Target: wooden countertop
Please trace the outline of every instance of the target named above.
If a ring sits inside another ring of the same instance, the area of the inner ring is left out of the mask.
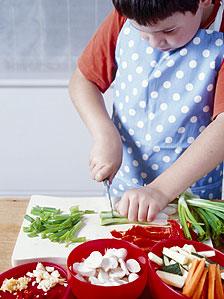
[[[13,198],[0,198],[0,251],[1,255],[0,260],[0,273],[6,270],[11,267],[11,257],[14,246],[21,226],[28,202],[29,198],[23,198],[19,199]]]

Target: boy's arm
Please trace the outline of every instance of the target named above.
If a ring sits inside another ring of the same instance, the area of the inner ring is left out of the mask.
[[[224,113],[220,113],[216,118],[199,136],[179,158],[176,162],[160,175],[150,184],[139,189],[135,189],[125,192],[121,200],[118,204],[117,209],[122,215],[127,216],[131,220],[138,220],[142,221],[146,220],[151,221],[156,216],[158,212],[165,208],[167,204],[176,198],[180,193],[184,191],[196,181],[213,169],[222,161],[224,160]]]
[[[150,186],[160,189],[164,193],[165,193],[170,200],[171,201],[176,198],[179,194],[185,190],[190,186],[196,181],[216,167],[220,162],[224,160],[224,113],[220,113],[216,118],[198,137],[188,148],[180,157],[176,162],[157,178],[153,182]]]
[[[77,69],[70,80],[69,90],[72,101],[79,113],[82,119],[92,135],[94,143],[90,157],[90,166],[92,177],[98,181],[101,181],[106,178],[112,179],[119,168],[122,160],[122,143],[118,132],[109,116],[105,107],[103,96],[96,85],[86,79],[82,74],[78,68]]]

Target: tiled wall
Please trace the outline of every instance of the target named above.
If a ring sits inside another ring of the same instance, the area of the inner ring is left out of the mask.
[[[105,16],[109,13],[112,8],[111,0],[11,0],[2,0],[0,11],[0,79],[28,77],[27,76],[35,77],[42,76],[54,79],[54,75],[59,73],[63,76],[68,76],[74,67],[77,58],[88,41]]]

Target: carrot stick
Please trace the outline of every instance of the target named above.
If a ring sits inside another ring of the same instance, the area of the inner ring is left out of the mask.
[[[191,279],[185,289],[185,286],[182,293],[187,296],[190,297],[192,297],[195,291],[198,286],[198,284],[203,273],[205,266],[205,258],[201,259]]]
[[[201,298],[199,299],[207,299],[208,289],[208,271],[207,274],[203,289],[201,296]]]
[[[190,282],[197,267],[199,263],[199,260],[198,259],[194,259],[192,262],[192,264],[187,276],[184,286],[182,293],[184,293]]]
[[[202,292],[202,294],[200,299],[207,299],[207,290],[205,287]],[[208,275],[207,276],[208,278]],[[207,279],[206,280],[207,282]]]
[[[208,271],[208,269],[204,268],[203,273],[199,282],[196,290],[193,296],[193,299],[200,299],[204,288],[205,286],[206,279]]]
[[[216,267],[215,283],[215,298],[218,299],[222,299],[224,298],[224,294],[222,284],[220,272],[220,267],[218,263]]]
[[[214,295],[215,286],[216,270],[216,264],[210,264],[208,268],[208,299],[215,299],[215,293]]]

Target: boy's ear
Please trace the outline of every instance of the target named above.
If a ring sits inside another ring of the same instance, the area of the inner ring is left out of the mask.
[[[212,4],[212,0],[200,0],[199,2],[199,6],[204,8],[210,6]]]

